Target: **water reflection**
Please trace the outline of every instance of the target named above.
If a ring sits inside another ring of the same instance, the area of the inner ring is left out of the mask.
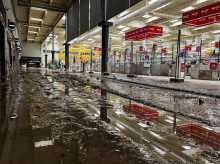
[[[6,91],[5,78],[0,78],[0,83],[1,81],[0,86],[0,158],[3,150],[4,144],[6,137],[8,126],[7,127],[6,111]]]
[[[108,111],[106,104],[106,103],[102,103],[100,107],[100,119],[108,123],[110,122],[110,118],[109,120],[108,115],[107,112],[108,114],[107,109]],[[104,91],[101,91],[101,98],[103,101],[104,102],[108,99],[107,98],[108,93]]]

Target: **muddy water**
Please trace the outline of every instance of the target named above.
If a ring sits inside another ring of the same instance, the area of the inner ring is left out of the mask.
[[[83,92],[84,88],[79,84],[63,79],[64,85],[54,80],[50,73],[29,70],[23,71],[17,77],[6,83],[1,83],[0,91],[0,129],[1,127],[0,148],[1,158],[0,163],[8,164],[9,163],[16,163],[29,164],[33,163],[46,164],[54,164],[58,163],[66,164],[73,163],[77,164],[86,163],[110,163],[167,163],[158,156],[150,151],[140,151],[139,147],[130,139],[116,130],[115,128],[108,124],[107,111],[112,106],[105,103],[106,93],[102,93],[103,99],[98,99],[94,100],[94,95],[89,95]],[[102,119],[97,118],[95,115],[87,110],[87,104],[83,98],[89,98],[96,103],[100,105],[102,115]],[[10,113],[16,113],[19,117],[14,120],[10,120]]]

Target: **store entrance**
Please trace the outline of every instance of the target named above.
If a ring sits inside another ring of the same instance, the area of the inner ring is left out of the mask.
[[[4,27],[0,21],[0,76],[5,76],[5,71],[6,73],[5,66],[5,38]]]

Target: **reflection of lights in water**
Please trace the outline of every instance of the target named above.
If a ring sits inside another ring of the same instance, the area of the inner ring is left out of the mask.
[[[149,133],[156,137],[160,139],[162,139],[164,138],[155,133],[151,131],[149,131]]]
[[[96,118],[100,116],[98,114],[94,114],[94,118],[95,116]]]
[[[118,115],[124,114],[122,112],[118,111],[114,112]]]
[[[35,147],[41,147],[53,145],[53,144],[52,140],[46,140],[48,141],[43,141],[35,142]]]
[[[140,122],[140,123],[137,124],[143,128],[149,127],[147,125]]]
[[[121,129],[124,130],[125,128],[125,127],[118,123],[115,124]]]
[[[186,150],[190,150],[191,148],[191,146],[181,146]]]
[[[154,146],[153,146],[155,150],[156,151],[163,156],[167,153],[166,152]]]

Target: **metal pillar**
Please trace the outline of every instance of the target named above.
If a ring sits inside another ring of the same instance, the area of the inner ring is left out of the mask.
[[[187,52],[186,47],[187,49],[187,43],[185,43],[185,47],[184,60],[184,74],[183,78],[185,78],[186,68],[186,56]]]
[[[90,58],[90,73],[92,73],[92,69],[93,59],[93,48],[91,44]]]
[[[102,28],[102,59],[101,72],[102,74],[107,73],[108,70],[107,69],[108,53],[108,49],[109,33],[109,27],[113,25],[113,23],[111,22],[103,21],[99,23],[99,26],[103,27]]]
[[[131,58],[130,62],[131,68],[131,74],[134,74],[134,70],[132,69],[134,69],[133,64],[133,41],[131,41]]]
[[[201,63],[201,59],[202,47],[202,40],[201,38],[200,46],[200,50],[199,54],[200,52],[199,57],[199,63]]]
[[[179,59],[180,55],[179,57],[180,48],[180,44],[181,34],[181,30],[179,30],[178,35],[178,40],[177,49],[176,62],[175,75],[175,79],[179,79]]]
[[[218,79],[220,79],[220,78],[219,75],[220,77],[219,70],[219,66],[220,54],[220,38],[219,40],[219,45],[218,58],[217,68],[218,74]]]
[[[69,45],[71,44],[68,43],[63,44],[65,45],[65,69],[68,70],[69,70]]]
[[[52,56],[52,64],[54,64],[54,58],[55,54],[54,47],[54,29],[52,32],[52,52],[51,50]]]
[[[47,56],[49,55],[45,55],[45,68],[47,68]]]
[[[45,68],[47,68],[47,55],[48,57],[47,52],[47,39],[45,39]]]

